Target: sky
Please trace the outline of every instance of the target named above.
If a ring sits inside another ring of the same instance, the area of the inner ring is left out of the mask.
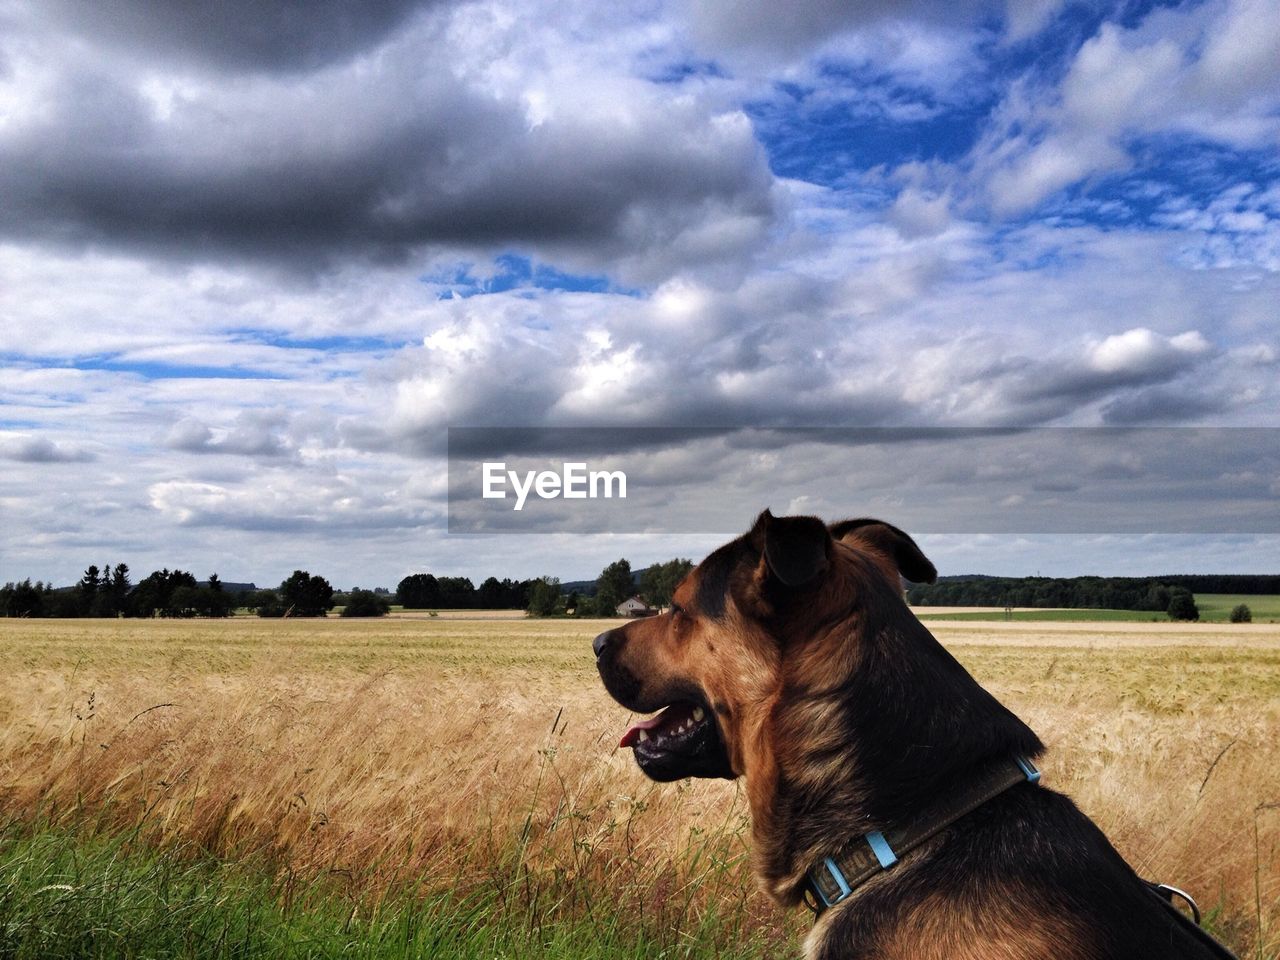
[[[916,533],[942,573],[1280,572],[1280,495],[1280,462],[1268,431],[1280,425],[1280,0],[1162,3],[972,2],[771,2],[438,0],[228,0],[225,4],[0,0],[0,578],[73,582],[88,564],[127,562],[138,576],[163,565],[272,585],[300,566],[344,586],[392,586],[408,572],[585,579],[620,555],[636,564],[704,554],[763,509],[884,518]],[[630,465],[637,512],[618,530],[537,524],[513,533],[449,533],[447,428],[617,428],[617,440],[587,457]],[[1194,450],[1184,460],[1203,485],[1186,491],[1174,464],[1138,445],[1094,474],[1142,476],[1160,458],[1182,521],[1118,529],[1089,475],[1055,482],[1041,461],[1010,477],[962,441],[914,459],[857,444],[814,447],[790,428],[903,428],[1091,429],[1098,436],[1190,436],[1175,428],[1254,429],[1246,457]],[[623,427],[709,428],[718,436],[636,448]],[[702,524],[691,505],[710,501],[725,517]],[[1022,511],[1007,525],[993,506]]]

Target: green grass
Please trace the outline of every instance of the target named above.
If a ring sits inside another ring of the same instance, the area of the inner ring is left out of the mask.
[[[1251,610],[1253,622],[1280,622],[1280,595],[1197,594],[1195,598],[1202,620],[1219,621],[1226,622],[1233,607],[1241,603],[1246,604]]]
[[[608,890],[601,888],[594,916],[546,920],[537,909],[493,887],[473,893],[405,891],[376,905],[365,905],[318,881],[304,884],[272,879],[264,867],[222,862],[183,848],[150,849],[126,837],[79,837],[58,828],[31,830],[12,825],[0,833],[0,958],[7,960],[87,960],[91,958],[235,958],[239,960],[317,960],[321,958],[501,960],[529,957],[583,960],[648,960],[713,957],[725,960],[758,960],[776,954],[780,944],[746,934],[734,919],[709,913],[697,918],[635,917],[617,909]]]
[[[1048,609],[1015,611],[1008,615],[1000,611],[989,611],[929,613],[927,607],[913,608],[921,621],[1001,621],[1010,620],[1016,622],[1088,622],[1092,621],[1159,622],[1169,622],[1166,614],[1149,611],[1112,610],[1104,609]]]
[[[1095,609],[1060,609],[1018,610],[1009,615],[1000,610],[960,611],[941,613],[930,613],[928,607],[915,607],[915,612],[920,619],[926,621],[991,621],[1038,622],[1169,622],[1166,614],[1150,611]],[[1249,605],[1254,623],[1280,622],[1280,595],[1197,594],[1195,598],[1202,622],[1228,622],[1231,609],[1241,603]]]

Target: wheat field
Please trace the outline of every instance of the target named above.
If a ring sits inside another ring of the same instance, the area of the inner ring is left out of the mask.
[[[653,785],[615,745],[630,716],[607,697],[596,679],[589,642],[607,621],[439,618],[366,621],[42,621],[0,620],[0,818],[10,830],[58,830],[68,841],[125,833],[150,850],[177,849],[270,871],[276,893],[287,898],[291,883],[320,883],[361,917],[406,891],[447,890],[500,906],[489,921],[539,925],[568,918],[621,931],[620,936],[709,937],[718,957],[722,946],[751,939],[767,955],[794,955],[808,915],[784,915],[754,891],[749,872],[746,808],[739,788],[724,781]],[[1280,627],[1223,625],[954,622],[929,626],[976,677],[1032,725],[1051,748],[1043,763],[1046,784],[1074,796],[1143,875],[1189,889],[1210,913],[1213,926],[1244,958],[1280,957]]]

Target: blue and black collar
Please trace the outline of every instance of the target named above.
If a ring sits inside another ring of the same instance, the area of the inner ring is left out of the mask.
[[[848,898],[857,888],[874,876],[893,867],[904,856],[961,818],[1020,782],[1038,783],[1042,774],[1027,758],[1018,757],[994,764],[964,789],[940,802],[909,823],[865,833],[836,855],[827,857],[808,871],[805,887],[806,902],[817,915]]]

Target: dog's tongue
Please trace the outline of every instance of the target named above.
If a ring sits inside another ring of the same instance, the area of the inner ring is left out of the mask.
[[[639,736],[640,732],[653,729],[661,725],[664,721],[665,710],[652,717],[635,724],[626,731],[619,744],[620,749],[632,746]]]
[[[637,723],[627,730],[620,742],[620,748],[632,746],[640,737],[643,732],[655,730],[659,728],[672,728],[678,730],[684,725],[691,728],[693,721],[689,718],[698,716],[701,710],[692,703],[685,701],[676,701],[651,718]]]

